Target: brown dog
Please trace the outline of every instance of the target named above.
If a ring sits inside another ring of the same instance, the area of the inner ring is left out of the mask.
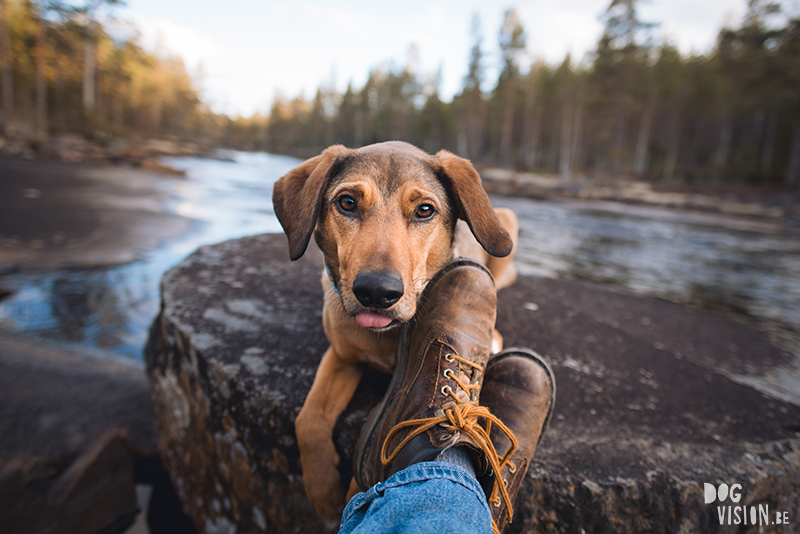
[[[319,516],[333,527],[337,526],[345,500],[332,433],[335,421],[348,404],[362,376],[361,363],[391,374],[395,363],[395,350],[401,325],[414,317],[418,297],[427,281],[457,253],[485,262],[493,274],[499,288],[512,284],[517,274],[511,262],[518,231],[516,216],[509,209],[494,211],[482,186],[479,175],[468,161],[443,150],[432,156],[407,143],[388,142],[351,150],[335,145],[289,172],[275,184],[273,195],[274,210],[288,237],[291,260],[301,258],[313,233],[325,260],[323,326],[331,346],[322,357],[312,386],[295,424],[306,491]],[[494,351],[499,350],[502,340],[496,332]],[[466,225],[457,228],[457,218],[466,221]]]

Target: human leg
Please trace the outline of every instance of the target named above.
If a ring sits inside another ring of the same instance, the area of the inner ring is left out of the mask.
[[[492,528],[492,516],[484,491],[472,473],[458,465],[443,461],[432,461],[413,464],[351,499],[344,511],[340,534],[391,533],[439,534],[472,532],[489,534]]]

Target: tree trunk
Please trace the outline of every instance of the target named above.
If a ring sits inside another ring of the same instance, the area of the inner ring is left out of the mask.
[[[45,70],[46,66],[46,45],[45,47],[46,29],[42,3],[38,4],[37,21],[36,52],[36,133],[39,138],[43,139],[47,137],[47,100]]]
[[[539,146],[541,135],[541,126],[543,111],[543,106],[535,106],[533,116],[530,137],[526,150],[525,159],[525,163],[528,168],[531,169],[535,168],[539,161]]]
[[[90,36],[85,43],[85,52],[83,86],[83,104],[85,109],[90,113],[94,111],[95,107],[95,78],[96,64],[95,45]]]
[[[529,159],[528,151],[531,143],[534,128],[533,123],[536,106],[536,98],[537,94],[536,87],[533,83],[529,83],[526,87],[524,108],[523,113],[523,127],[522,138],[520,142],[520,156],[524,164],[528,167]]]
[[[464,158],[470,159],[467,140],[466,127],[460,124],[458,125],[456,136],[457,134],[457,154]]]
[[[68,106],[66,105],[65,94],[65,63],[63,59],[56,56],[54,59],[54,74],[55,78],[51,98],[55,112],[53,117],[51,117],[51,124],[55,124],[57,128],[68,128],[70,123],[67,113]]]
[[[754,113],[751,127],[747,131],[742,132],[739,146],[743,148],[743,152],[749,157],[744,159],[738,158],[736,153],[733,154],[734,171],[730,174],[737,174],[740,180],[745,181],[753,175],[758,176],[760,170],[759,159],[760,151],[762,146],[766,121],[766,113],[759,109]]]
[[[3,120],[4,131],[6,135],[11,135],[11,123],[13,119],[13,92],[11,64],[11,56],[10,35],[8,7],[5,0],[0,0],[0,83],[2,83],[2,98]]]
[[[634,174],[640,177],[644,175],[647,165],[647,159],[651,130],[656,107],[657,98],[654,93],[648,100],[644,110],[638,136],[634,164]]]
[[[724,173],[728,160],[732,138],[733,131],[730,117],[727,111],[723,116],[719,140],[713,163],[715,177],[718,178]]]
[[[562,106],[561,147],[560,151],[559,170],[562,177],[568,180],[571,176],[571,158],[572,134],[574,107],[573,103],[564,102]]]
[[[113,124],[117,131],[121,134],[124,127],[124,115],[123,84],[118,82],[118,86],[114,96]]]
[[[630,98],[626,95],[619,109],[616,137],[611,156],[612,160],[612,169],[616,172],[620,172],[624,170],[628,170],[627,146],[629,111],[629,102]]]
[[[663,174],[663,179],[669,182],[674,181],[677,165],[679,148],[680,128],[680,115],[676,105],[674,105],[670,113],[667,150]]]
[[[760,164],[760,177],[762,182],[768,182],[771,177],[771,172],[773,160],[774,149],[777,136],[777,132],[779,121],[779,115],[777,110],[773,109],[768,116],[764,141],[761,153]]]
[[[483,151],[484,147],[483,142],[483,136],[485,116],[484,115],[485,110],[483,98],[479,88],[473,88],[468,96],[469,108],[467,115],[467,150],[473,160],[484,156]]]
[[[577,105],[573,114],[572,140],[571,145],[571,169],[581,169],[580,163],[582,147],[582,132],[583,110],[583,105]]]
[[[366,122],[365,113],[360,109],[355,112],[354,145],[355,147],[359,147],[364,145],[365,132],[365,120]]]
[[[87,36],[85,44],[84,55],[83,90],[83,103],[84,109],[89,116],[93,115],[96,107],[96,29],[94,19],[94,13],[99,0],[91,0],[88,5],[87,12]]]
[[[514,77],[507,78],[506,97],[506,104],[504,113],[500,147],[500,158],[502,163],[509,164],[511,157],[511,149],[513,133],[514,119],[514,109],[516,89],[516,81]]]
[[[800,121],[799,119],[796,125],[791,148],[789,165],[787,171],[787,177],[786,181],[789,186],[800,186]]]
[[[157,133],[161,127],[163,107],[163,102],[161,94],[157,94],[152,105],[151,112],[151,128],[153,133]]]

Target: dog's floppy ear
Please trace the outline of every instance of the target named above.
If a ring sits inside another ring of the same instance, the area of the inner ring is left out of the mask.
[[[275,183],[272,196],[274,211],[288,238],[290,257],[292,261],[299,259],[305,252],[315,227],[320,207],[320,203],[327,185],[337,157],[348,150],[342,145],[335,145],[326,149],[319,155],[304,162],[281,178]]]
[[[482,247],[491,255],[497,257],[506,257],[512,252],[513,242],[509,234],[501,225],[481,183],[480,176],[470,162],[445,150],[441,150],[436,155],[436,159],[441,163],[445,176],[456,199],[460,212],[459,216],[466,221],[475,237]]]

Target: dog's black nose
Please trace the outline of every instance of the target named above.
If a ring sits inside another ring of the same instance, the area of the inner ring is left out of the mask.
[[[402,296],[404,292],[404,286],[402,280],[398,274],[394,272],[365,272],[357,275],[354,281],[352,289],[354,295],[361,304],[366,307],[388,308],[395,304]]]

